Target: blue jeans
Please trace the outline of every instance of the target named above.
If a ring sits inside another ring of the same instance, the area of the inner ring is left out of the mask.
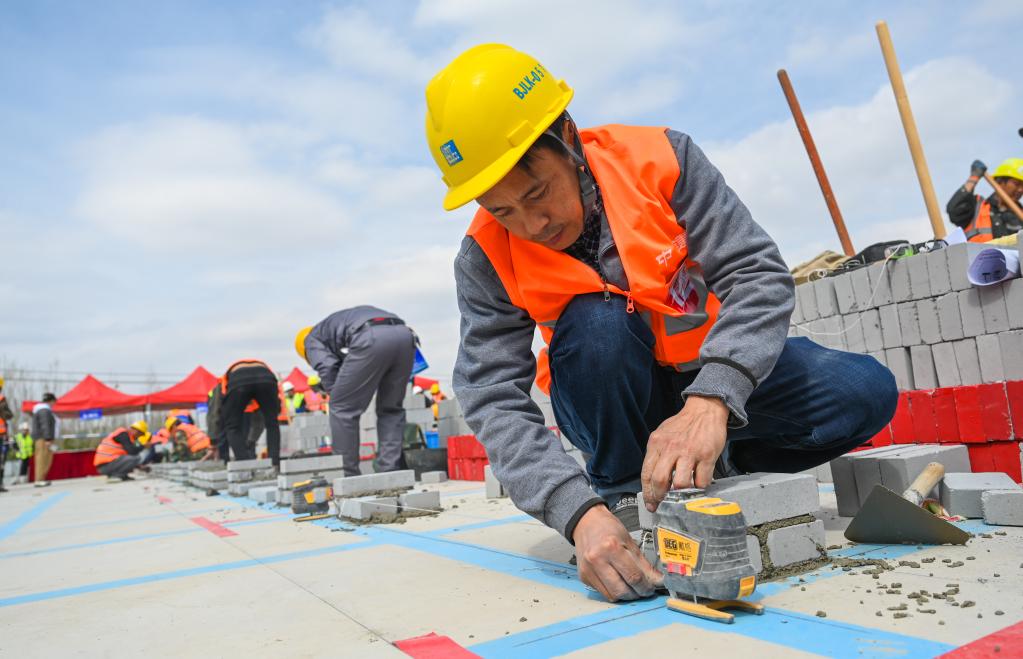
[[[600,293],[577,296],[560,315],[550,347],[553,409],[560,429],[572,444],[588,455],[587,470],[595,491],[610,501],[641,490],[640,477],[648,437],[665,419],[678,413],[684,404],[682,393],[695,377],[697,372],[679,373],[656,363],[653,354],[654,336],[638,313],[626,313],[624,297],[614,296],[606,303]],[[827,349],[805,338],[788,338],[773,371],[751,394],[745,408],[750,423],[744,427],[728,429],[726,454],[730,462],[742,472],[795,473],[820,465],[866,442],[892,419],[898,395],[892,374],[872,357]]]

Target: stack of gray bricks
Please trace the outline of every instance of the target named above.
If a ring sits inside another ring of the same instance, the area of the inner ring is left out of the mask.
[[[340,518],[364,521],[377,515],[424,514],[441,511],[440,496],[439,491],[411,491],[415,484],[415,475],[413,470],[398,471],[338,478],[333,481],[333,490]]]
[[[819,514],[820,506],[817,480],[812,474],[755,473],[717,480],[705,491],[705,495],[737,503],[741,509],[750,532],[747,536],[747,544],[754,567],[758,573],[763,572],[766,558],[774,569],[816,560],[825,557],[825,530],[822,520],[806,518]],[[656,528],[656,516],[646,510],[641,493],[639,502],[640,526],[647,530]],[[771,524],[771,530],[761,530],[764,524]],[[766,536],[763,544],[757,534]]]
[[[322,445],[324,440],[329,440],[330,436],[329,415],[319,412],[296,414],[286,430],[282,427],[282,455],[290,455],[297,452],[309,453],[314,452]]]
[[[284,506],[290,506],[292,502],[292,491],[295,484],[319,477],[325,478],[328,483],[334,479],[343,476],[343,463],[342,456],[329,454],[314,457],[285,459],[280,462],[280,472],[277,478],[277,504]]]
[[[233,496],[247,496],[250,489],[269,486],[275,487],[276,483],[274,479],[275,473],[270,459],[252,459],[254,460],[234,461],[227,463],[228,493]]]
[[[438,409],[437,431],[440,439],[440,447],[446,447],[446,441],[448,437],[454,436],[469,435],[473,433],[465,421],[459,404],[457,399],[450,398],[439,402]]]
[[[838,514],[845,517],[855,516],[875,486],[881,485],[901,495],[930,462],[943,464],[948,477],[954,472],[970,472],[971,468],[966,445],[948,445],[922,444],[917,445],[893,445],[859,451],[841,456],[831,462]],[[932,498],[938,498],[938,488],[924,495]]]
[[[929,389],[1023,379],[1023,278],[976,288],[967,279],[968,264],[985,245],[969,243],[873,265],[798,286],[789,336],[805,336],[827,347],[870,355],[891,369],[900,390]]]
[[[214,490],[221,491],[227,489],[228,485],[227,475],[228,471],[225,469],[216,470],[194,469],[191,472],[190,482],[192,486],[206,490]]]

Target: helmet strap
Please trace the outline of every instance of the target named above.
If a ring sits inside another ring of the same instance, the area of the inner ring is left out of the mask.
[[[586,162],[579,133],[575,124],[570,115],[565,111],[563,120],[568,123],[574,138],[574,147],[567,144],[560,133],[553,125],[544,132],[556,140],[575,163],[580,187],[580,194],[584,220],[601,211],[602,203],[599,187]],[[559,127],[562,122],[555,122]]]

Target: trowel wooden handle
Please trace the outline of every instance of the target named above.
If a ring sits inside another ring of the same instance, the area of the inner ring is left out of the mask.
[[[946,470],[942,464],[935,462],[930,462],[917,477],[910,486],[903,494],[903,497],[917,505],[921,504],[924,498],[942,479]]]

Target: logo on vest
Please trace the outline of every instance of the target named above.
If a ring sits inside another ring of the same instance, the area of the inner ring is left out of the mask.
[[[669,287],[669,306],[684,314],[694,313],[700,306],[700,298],[696,286],[683,264],[674,276]]]
[[[455,144],[454,140],[450,140],[440,146],[440,150],[446,161],[450,167],[464,160]]]
[[[526,75],[523,77],[516,88],[513,88],[513,93],[520,99],[524,99],[526,96],[534,87],[537,84],[546,77],[546,70],[539,64]]]

